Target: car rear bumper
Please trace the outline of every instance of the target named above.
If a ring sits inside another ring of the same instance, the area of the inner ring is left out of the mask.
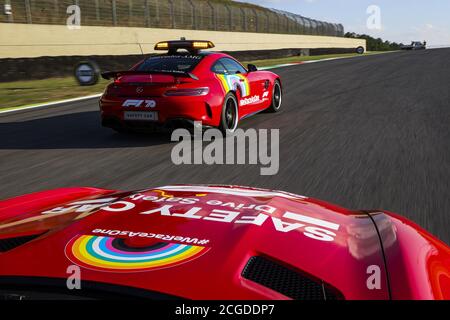
[[[131,130],[154,131],[163,131],[176,129],[181,128],[185,128],[190,130],[196,127],[196,123],[192,120],[181,118],[174,118],[162,123],[156,121],[152,122],[148,121],[127,121],[121,120],[115,117],[107,116],[102,117],[101,123],[103,127],[115,129]],[[212,128],[213,126],[202,123],[201,126],[202,129]]]
[[[153,127],[187,127],[192,126],[195,121],[201,121],[203,126],[217,127],[220,121],[221,107],[213,107],[207,97],[171,97],[149,98],[110,98],[103,96],[100,101],[100,106],[102,122],[102,126],[109,127],[148,128]],[[126,120],[124,116],[125,112],[148,113],[152,112],[157,115],[154,120]],[[130,106],[124,106],[129,100],[145,101],[137,107],[132,105]]]

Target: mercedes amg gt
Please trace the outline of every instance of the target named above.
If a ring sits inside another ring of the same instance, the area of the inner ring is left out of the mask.
[[[159,126],[190,126],[195,122],[201,122],[202,126],[219,128],[225,133],[231,133],[235,131],[240,120],[265,110],[276,112],[280,110],[282,102],[282,84],[279,76],[269,71],[258,71],[256,66],[249,64],[246,68],[234,58],[224,53],[201,51],[215,47],[211,41],[193,41],[179,40],[156,43],[155,50],[168,51],[163,54],[150,56],[127,71],[106,72],[101,75],[106,79],[115,79],[107,87],[100,101],[102,125],[120,131],[136,128],[145,128]]]

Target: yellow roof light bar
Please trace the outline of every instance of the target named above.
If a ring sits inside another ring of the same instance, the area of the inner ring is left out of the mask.
[[[169,49],[169,45],[168,42],[160,42],[155,45],[155,50],[167,50]]]
[[[208,41],[195,41],[192,43],[192,47],[195,49],[207,49],[214,48],[214,44],[212,42]]]
[[[215,47],[215,46],[211,41],[197,40],[187,40],[181,39],[183,40],[168,41],[158,42],[155,46],[154,50],[166,50],[171,51],[173,52],[178,50],[179,49],[184,49],[190,51],[197,51],[203,49],[210,49]]]

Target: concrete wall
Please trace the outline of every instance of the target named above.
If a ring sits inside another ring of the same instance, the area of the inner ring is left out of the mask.
[[[359,46],[366,47],[365,40],[352,39],[336,37],[257,33],[209,31],[170,29],[116,27],[102,27],[84,26],[78,30],[69,30],[66,26],[0,23],[0,58],[20,58],[46,56],[80,56],[103,55],[129,55],[153,52],[154,43],[164,40],[177,39],[184,36],[188,39],[207,40],[213,41],[217,47],[213,50],[222,51],[261,50],[297,48],[355,48]]]

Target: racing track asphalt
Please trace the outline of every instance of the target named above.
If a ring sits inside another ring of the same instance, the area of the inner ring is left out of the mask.
[[[241,122],[241,128],[280,128],[280,170],[277,176],[259,176],[259,166],[237,165],[212,166],[200,165],[173,166],[170,157],[172,145],[169,135],[159,134],[120,135],[100,126],[97,101],[91,100],[52,108],[0,115],[0,199],[45,189],[72,186],[91,186],[120,189],[136,189],[178,183],[212,183],[245,185],[284,190],[325,200],[353,209],[383,209],[399,213],[413,220],[449,244],[450,236],[450,48],[417,52],[402,52],[301,65],[273,70],[281,75],[285,90],[283,112],[275,115],[264,113]]]

